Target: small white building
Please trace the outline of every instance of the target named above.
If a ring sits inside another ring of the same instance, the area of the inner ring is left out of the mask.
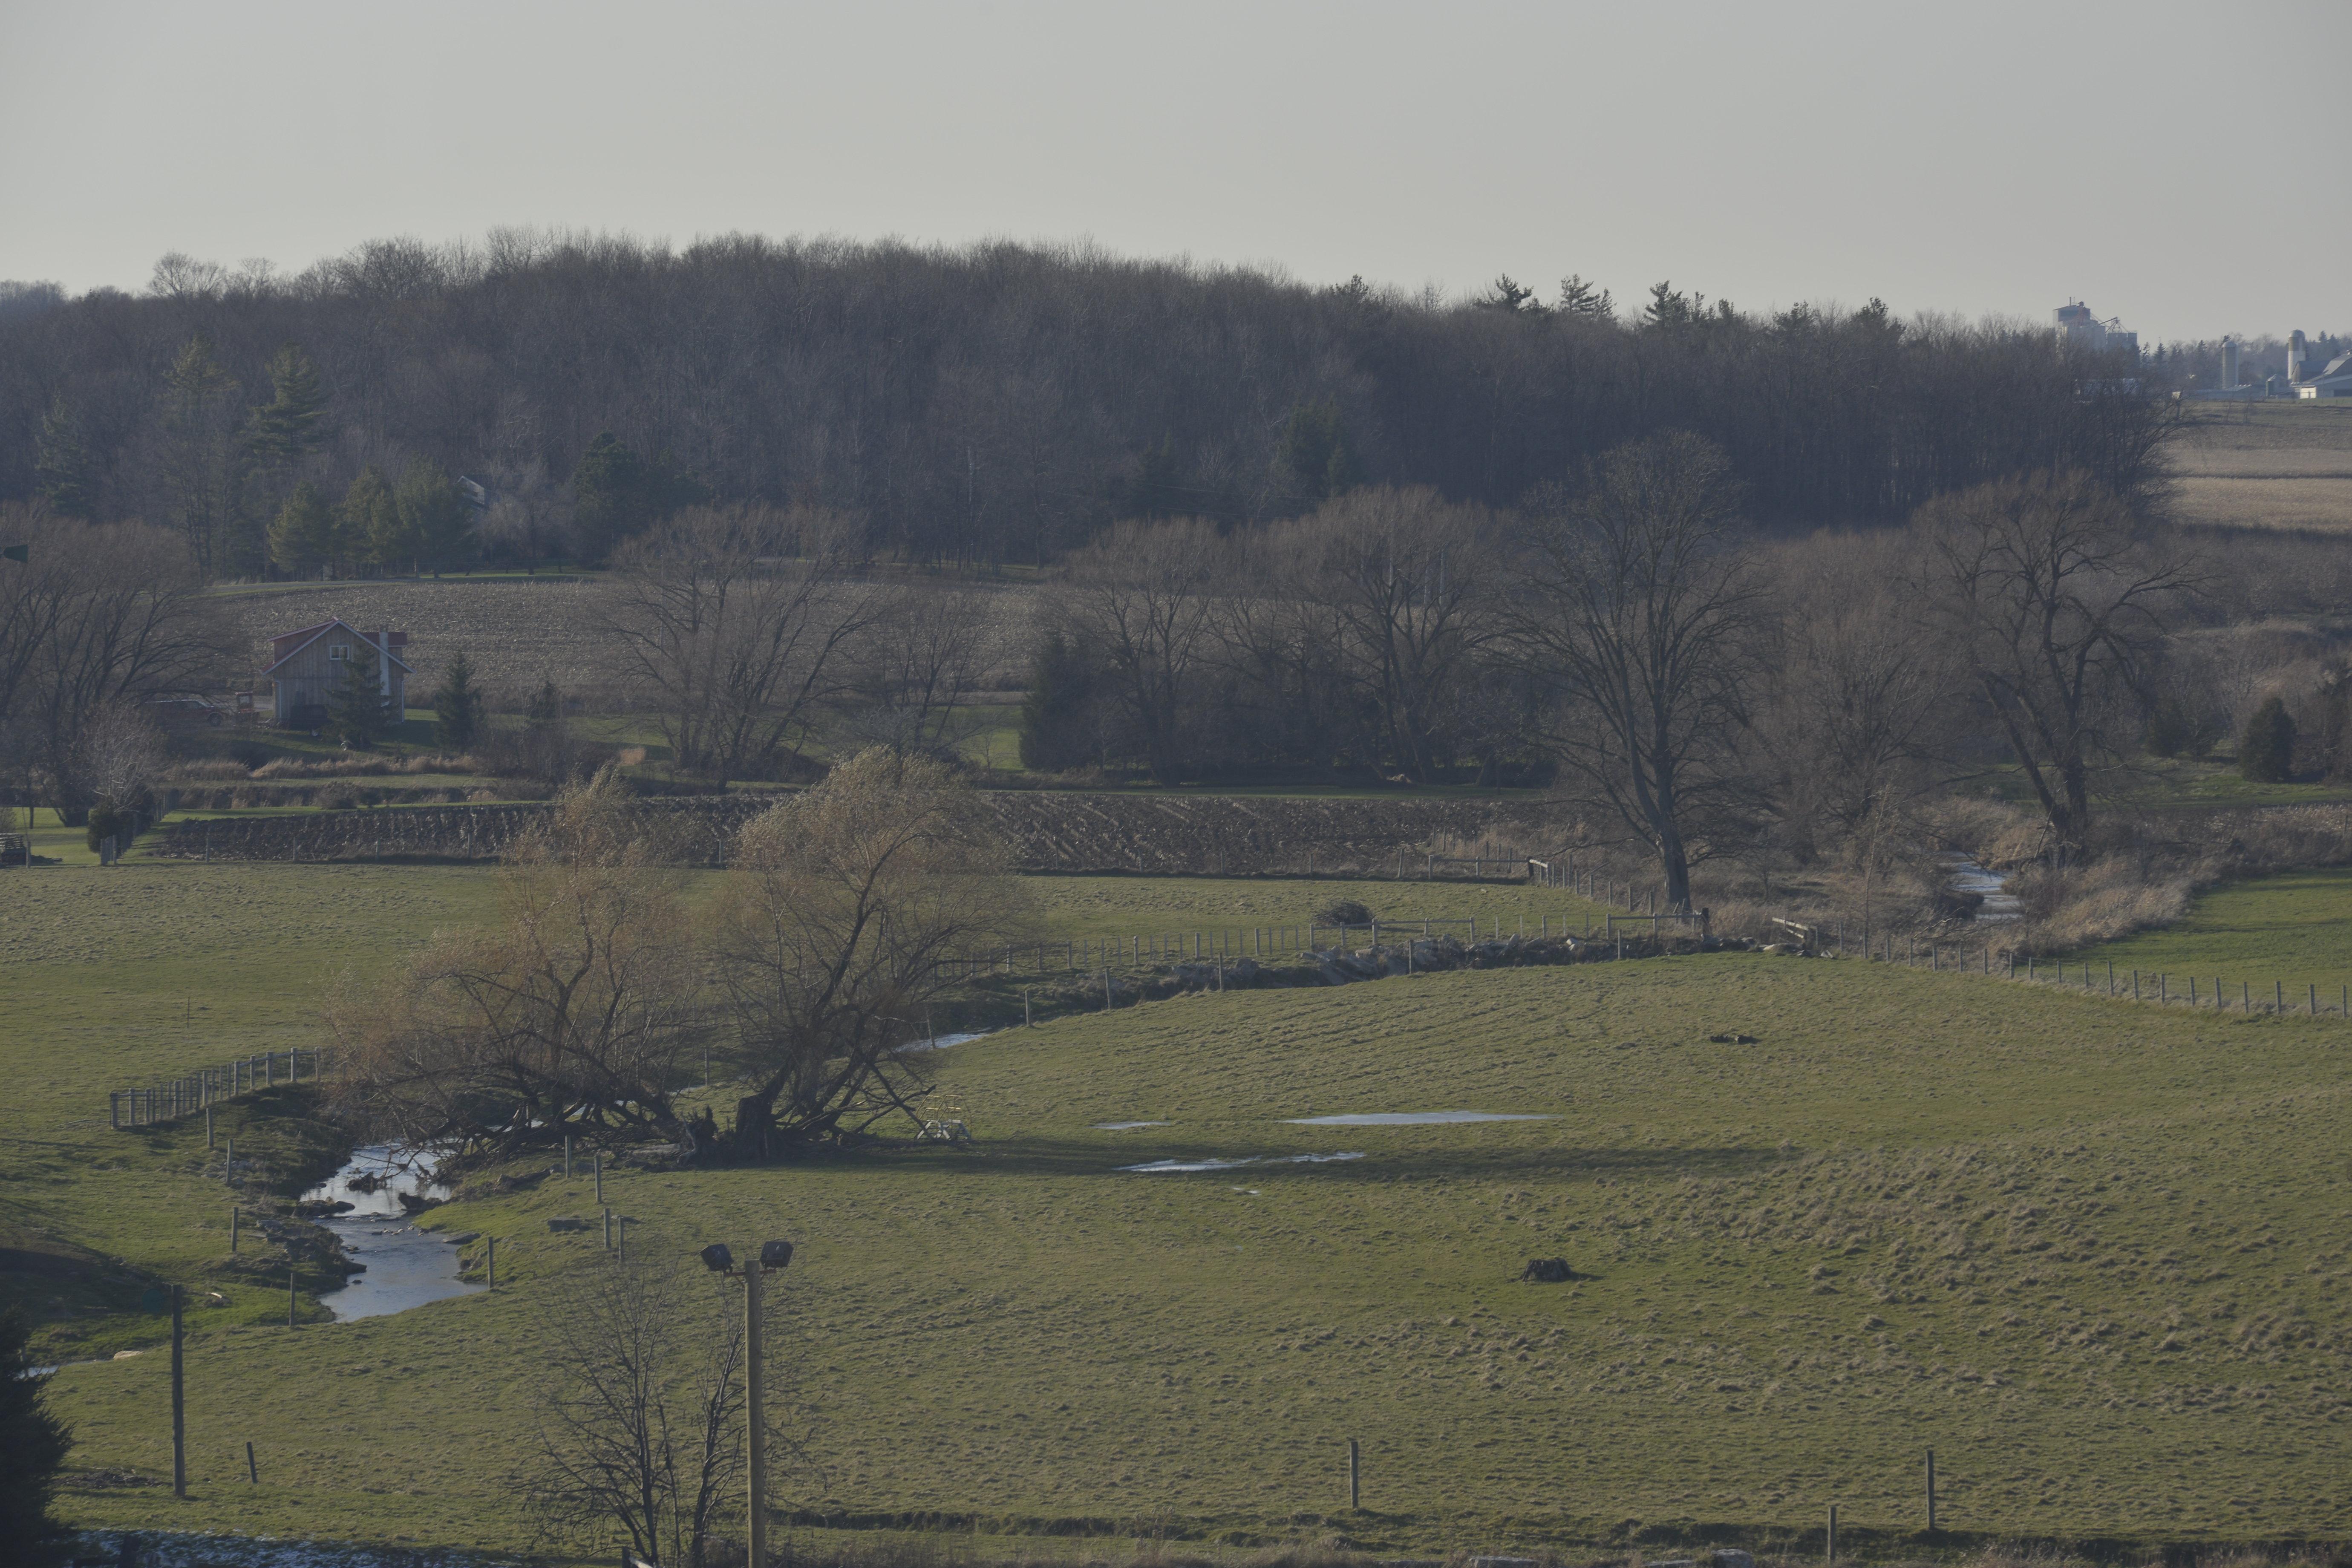
[[[2303,400],[2338,398],[2352,398],[2352,352],[2337,356],[2325,366],[2316,377],[2294,383],[2294,396]]]

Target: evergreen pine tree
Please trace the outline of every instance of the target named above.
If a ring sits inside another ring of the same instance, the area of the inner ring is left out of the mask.
[[[1276,453],[1292,493],[1308,508],[1359,485],[1362,476],[1345,424],[1336,402],[1298,405],[1287,417]]]
[[[36,475],[38,493],[55,513],[88,520],[94,515],[95,499],[89,456],[70,410],[61,395],[54,398],[42,419],[36,452]]]
[[[329,693],[329,729],[346,749],[368,751],[395,721],[381,692],[378,661],[373,649],[363,643],[353,647],[354,658],[344,661],[344,674]]]
[[[333,510],[319,488],[307,480],[297,485],[271,523],[267,539],[270,562],[281,570],[296,576],[309,575],[334,559],[338,546],[338,531]]]
[[[1578,275],[1571,274],[1562,279],[1558,310],[1567,315],[1613,323],[1615,317],[1613,299],[1610,291],[1587,282]]]
[[[1178,453],[1171,435],[1154,447],[1146,448],[1140,456],[1137,475],[1128,485],[1118,511],[1121,517],[1141,519],[1164,518],[1199,510],[1193,489],[1186,484],[1182,460]]]
[[[644,465],[633,451],[607,431],[593,438],[573,476],[574,518],[577,544],[583,560],[602,562],[621,540],[638,531],[648,521],[644,499],[645,482]]]
[[[238,550],[238,480],[232,405],[237,384],[219,363],[208,336],[199,331],[183,347],[167,374],[165,477],[176,517],[200,568],[209,575],[227,569]]]
[[[546,678],[526,705],[526,763],[536,776],[555,780],[570,775],[571,755],[562,694],[551,679]]]
[[[583,560],[603,561],[615,546],[681,508],[708,501],[713,491],[664,450],[646,460],[606,431],[593,440],[573,476],[575,537]]]
[[[356,475],[339,510],[337,554],[350,565],[383,566],[402,558],[404,540],[396,500],[392,486],[381,468],[370,464]]]
[[[452,479],[438,465],[420,458],[410,462],[394,496],[402,537],[413,553],[411,564],[417,570],[443,571],[462,565],[473,544],[471,507]]]
[[[1030,688],[1022,707],[1019,743],[1023,767],[1034,771],[1061,772],[1081,767],[1094,759],[1089,721],[1092,679],[1087,663],[1057,631],[1049,632],[1034,660]]]
[[[2297,730],[2281,698],[2273,695],[2261,705],[2250,720],[2240,743],[2238,763],[2241,775],[2252,782],[2283,782],[2291,776]]]
[[[326,439],[326,399],[314,364],[300,345],[289,343],[280,349],[267,366],[274,390],[271,401],[256,408],[248,419],[247,447],[256,462],[266,469],[286,466],[320,448]]]
[[[13,1310],[0,1317],[0,1540],[14,1542],[7,1561],[37,1568],[67,1563],[75,1535],[49,1511],[56,1478],[72,1442],[68,1429],[46,1405],[44,1379],[32,1374],[28,1324]]]
[[[454,654],[444,679],[433,698],[436,719],[436,744],[443,752],[460,753],[471,748],[478,730],[482,699],[472,681],[474,672],[467,653],[461,647]]]

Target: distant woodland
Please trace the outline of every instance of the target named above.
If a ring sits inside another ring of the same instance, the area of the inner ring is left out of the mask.
[[[1317,289],[1267,275],[1002,243],[957,250],[732,237],[685,248],[514,232],[473,246],[380,241],[294,276],[166,257],[143,294],[0,284],[0,496],[101,522],[136,519],[184,534],[205,577],[418,570],[490,561],[599,560],[669,513],[705,503],[812,507],[854,520],[866,552],[911,562],[1043,563],[1060,559],[1120,521],[1198,516],[1223,530],[1305,514],[1359,485],[1425,487],[1454,503],[1511,509],[1543,486],[1578,485],[1599,453],[1663,430],[1693,432],[1725,454],[1749,522],[1779,530],[1899,523],[1933,496],[2022,470],[2078,469],[2140,511],[2159,495],[2163,404],[2108,390],[2121,367],[2061,349],[2042,327],[1895,319],[1882,306],[1757,316],[1661,282],[1641,301],[1621,302],[1573,278],[1543,291],[1505,279],[1475,302],[1408,296],[1361,283]]]

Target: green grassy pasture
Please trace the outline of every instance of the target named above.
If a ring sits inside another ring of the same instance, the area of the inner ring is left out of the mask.
[[[2228,884],[2198,895],[2185,919],[2172,926],[2096,945],[2066,957],[2072,966],[2090,962],[2102,978],[2105,965],[2169,974],[2176,992],[2194,974],[2202,988],[2220,977],[2233,1006],[2242,984],[2252,985],[2258,1005],[2270,1002],[2273,982],[2284,984],[2290,1006],[2305,1005],[2308,986],[2317,986],[2323,1008],[2335,1008],[2352,976],[2352,869],[2337,868],[2297,871]]]
[[[2346,1162],[2336,1149],[2352,1081],[2352,1027],[2166,1011],[1971,975],[1866,963],[1723,955],[1557,969],[1427,975],[1339,989],[1196,996],[1012,1031],[944,1053],[936,1105],[970,1121],[976,1146],[910,1148],[779,1169],[611,1177],[635,1250],[793,1237],[779,1359],[806,1408],[795,1501],[876,1523],[970,1513],[997,1525],[1264,1538],[1333,1526],[1376,1548],[1481,1547],[1722,1526],[1769,1540],[1814,1527],[1832,1500],[1850,1531],[1914,1531],[1920,1451],[1937,1448],[1946,1527],[1969,1532],[2244,1541],[2352,1531]],[[303,1038],[310,974],[393,959],[433,926],[488,910],[490,876],[465,868],[140,866],[16,873],[0,905],[5,1061],[19,1088],[0,1113],[0,1191],[21,1230],[179,1277],[215,1256],[222,1188],[201,1164],[201,1132],[142,1139],[90,1124],[108,1081]],[[513,1506],[549,1312],[606,1260],[594,1236],[550,1235],[546,1217],[593,1212],[586,1180],[436,1211],[433,1222],[498,1237],[500,1289],[380,1320],[289,1331],[239,1307],[200,1314],[189,1362],[192,1501],[153,1487],[77,1489],[66,1506],[86,1522],[521,1546]],[[152,1356],[64,1369],[51,1385],[85,1468],[168,1472],[163,1362]],[[1209,909],[1217,897],[1320,897],[1337,885],[1039,878],[1066,920]],[[1551,1119],[1456,1127],[1323,1128],[1286,1118],[1462,1107]],[[1365,1515],[1344,1518],[1343,1447],[1364,1443]],[[1528,1258],[1561,1255],[1580,1274],[1567,1286],[1517,1281]],[[1213,1157],[1253,1163],[1194,1173],[1127,1173],[1122,1165]],[[250,1439],[264,1483],[241,1477]]]

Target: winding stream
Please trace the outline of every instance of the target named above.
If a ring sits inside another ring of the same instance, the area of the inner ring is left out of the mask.
[[[415,1156],[404,1165],[386,1146],[357,1150],[351,1161],[326,1182],[302,1194],[303,1203],[351,1203],[352,1210],[319,1220],[341,1239],[344,1251],[367,1268],[341,1289],[323,1292],[319,1298],[339,1322],[390,1314],[439,1300],[480,1292],[484,1287],[459,1280],[459,1248],[441,1235],[418,1229],[399,1201],[399,1190],[421,1196],[429,1184],[435,1163],[431,1155]]]
[[[1979,921],[1992,922],[2020,920],[2022,912],[2019,897],[2005,890],[2008,875],[1989,870],[1964,855],[1953,855],[1945,860],[1951,886],[1959,892],[1979,894],[1983,899],[1975,917]]]

